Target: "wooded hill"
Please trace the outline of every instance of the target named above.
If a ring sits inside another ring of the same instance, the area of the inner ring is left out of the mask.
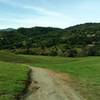
[[[11,50],[12,52],[26,54],[43,55],[60,56],[68,56],[72,57],[77,56],[95,56],[100,55],[100,23],[84,23],[86,24],[82,24],[74,26],[65,29],[46,27],[41,27],[25,28],[13,29],[9,29],[1,30],[0,33],[0,49]]]

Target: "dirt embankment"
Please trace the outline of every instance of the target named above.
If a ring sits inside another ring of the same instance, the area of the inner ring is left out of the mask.
[[[70,87],[68,85],[65,81],[68,77],[64,75],[63,76],[61,75],[48,70],[40,68],[31,68],[32,70],[31,75],[31,79],[32,81],[28,89],[27,94],[24,94],[26,95],[22,98],[20,99],[23,100],[86,100],[82,98],[84,97],[82,97],[74,90]]]

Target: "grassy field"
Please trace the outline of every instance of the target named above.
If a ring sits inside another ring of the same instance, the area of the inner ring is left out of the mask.
[[[11,63],[0,61],[0,100],[17,100],[15,99],[16,95],[17,95],[23,91],[25,87],[25,82],[28,78],[27,75],[28,71],[28,67],[25,65],[21,64]],[[4,56],[0,56],[0,60],[2,57]]]
[[[24,56],[22,57],[29,58],[35,62],[30,64],[34,65],[32,66],[39,67],[47,68],[60,72],[68,73],[72,79],[73,80],[71,85],[79,92],[88,100],[100,100],[100,57],[89,57],[75,58],[71,58],[55,57],[51,57],[35,56]]]
[[[5,52],[1,52],[0,55],[0,61],[4,61],[12,63],[22,63],[36,67],[40,67],[52,69],[52,70],[60,72],[68,73],[72,79],[73,80],[72,85],[75,89],[81,93],[87,100],[100,100],[100,57],[90,57],[74,58],[55,57],[39,56],[22,55],[16,55],[8,53],[6,55]],[[15,66],[16,69],[17,67],[17,70],[20,70],[17,74],[19,73],[19,77],[21,75],[25,75],[26,71],[27,73],[27,69],[24,65],[20,65],[23,66],[24,66],[25,69],[24,70],[22,70],[18,68],[22,68],[18,65],[16,64],[11,64],[11,66]],[[4,75],[2,74],[7,71],[1,67],[0,70],[2,73],[0,74]],[[18,87],[18,86],[20,87],[21,85],[21,84],[17,86],[16,87],[12,87],[8,90],[11,91],[10,89],[12,88],[12,91],[14,88],[17,89],[19,92]],[[17,82],[17,78],[16,77],[12,78]],[[8,68],[7,70],[9,70],[12,68],[6,67]],[[0,99],[1,100],[9,100],[7,99]],[[8,64],[4,63],[3,63],[5,66]],[[25,77],[22,76],[23,80]],[[8,79],[4,77],[3,79]],[[1,63],[0,65],[2,65],[2,63]],[[2,70],[3,70],[5,71],[3,72]],[[16,72],[15,70],[14,74]],[[1,87],[3,87],[2,84]],[[1,89],[0,91],[2,91]],[[15,89],[14,91],[16,91]]]

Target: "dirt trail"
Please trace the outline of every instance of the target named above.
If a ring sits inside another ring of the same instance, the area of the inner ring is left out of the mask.
[[[29,88],[27,95],[25,96],[24,97],[22,100],[86,100],[84,99],[72,89],[68,86],[64,80],[58,77],[59,76],[55,74],[51,71],[45,69],[39,68],[32,68],[31,79],[32,77],[32,82]]]

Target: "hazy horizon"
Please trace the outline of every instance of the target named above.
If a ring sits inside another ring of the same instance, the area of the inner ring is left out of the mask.
[[[93,23],[97,24],[100,23],[100,22],[85,22],[87,23],[83,23],[72,25],[69,26],[64,28],[60,27],[47,26],[37,26],[25,27],[22,26],[13,28],[14,27],[1,28],[0,29],[1,30],[10,29],[14,29],[25,28],[29,28],[40,27],[49,28],[47,27],[56,28],[65,29],[71,27],[73,27],[77,25],[88,24],[88,23],[95,24]]]
[[[46,0],[20,0],[22,1],[14,0],[0,0],[0,29],[12,28],[27,27],[27,28],[32,27],[39,26],[46,27],[50,27],[65,28],[79,24],[97,22],[95,23],[100,22],[99,12],[100,6],[99,7],[100,1],[96,0],[95,1],[87,0],[82,1],[82,0]]]

